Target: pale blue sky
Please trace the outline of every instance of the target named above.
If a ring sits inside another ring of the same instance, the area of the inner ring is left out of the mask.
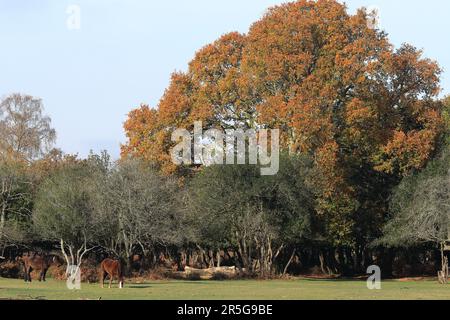
[[[155,106],[168,84],[170,74],[176,70],[185,70],[188,62],[199,48],[227,32],[236,30],[245,33],[251,23],[260,18],[267,7],[287,1],[267,0],[164,0],[159,1],[139,0],[0,0],[0,96],[15,92],[26,93],[43,98],[47,112],[52,118],[58,133],[58,147],[69,153],[79,153],[84,156],[92,149],[96,151],[107,149],[116,157],[119,153],[119,143],[125,141],[122,126],[128,112],[143,102]],[[382,26],[390,35],[392,42],[396,45],[407,42],[425,50],[426,56],[438,60],[442,67],[450,72],[450,43],[448,34],[450,29],[450,0],[347,0],[351,10],[361,6],[378,6],[380,13]],[[69,31],[66,26],[66,8],[73,3],[81,7],[81,31]],[[442,85],[446,93],[450,93],[450,76],[445,72]]]

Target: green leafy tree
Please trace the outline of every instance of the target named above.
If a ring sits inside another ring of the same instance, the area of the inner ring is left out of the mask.
[[[251,272],[259,272],[261,276],[270,275],[273,271],[274,262],[288,243],[297,242],[309,237],[311,233],[311,220],[313,209],[313,198],[305,184],[310,167],[310,162],[302,158],[283,156],[280,166],[280,172],[275,176],[261,176],[259,166],[245,165],[213,166],[206,168],[194,178],[189,187],[189,207],[191,211],[199,232],[198,239],[207,245],[217,249],[224,246],[228,246],[235,249],[239,256],[238,262],[245,268]]]

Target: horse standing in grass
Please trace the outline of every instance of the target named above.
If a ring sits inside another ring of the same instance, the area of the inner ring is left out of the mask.
[[[110,259],[106,259],[101,263],[100,270],[100,276],[101,286],[103,289],[104,285],[104,280],[106,276],[109,276],[109,288],[111,288],[113,279],[117,277],[119,284],[119,288],[124,288],[123,270],[121,262],[117,260]]]
[[[23,256],[20,259],[24,265],[24,274],[25,272],[24,278],[25,282],[32,282],[31,272],[34,270],[40,270],[39,281],[46,281],[46,276],[48,269],[52,266],[56,266],[58,267],[62,265],[62,261],[59,256],[51,255],[28,254]]]

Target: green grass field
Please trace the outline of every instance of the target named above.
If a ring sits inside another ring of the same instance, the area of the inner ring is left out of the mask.
[[[248,280],[234,281],[157,281],[140,284],[126,283],[126,288],[121,290],[116,288],[110,289],[101,289],[98,284],[83,284],[81,291],[71,291],[66,288],[65,282],[50,280],[46,283],[34,282],[30,284],[20,280],[0,279],[0,299],[97,300],[113,300],[117,299],[130,300],[161,300],[165,299],[174,300],[219,300],[223,299],[240,300],[252,299],[257,300],[267,299],[272,300],[385,300],[402,300],[409,299],[418,300],[441,299],[450,300],[450,285],[446,286],[439,285],[436,281],[383,281],[382,290],[374,291],[368,290],[364,281],[329,280],[283,280],[265,281]]]

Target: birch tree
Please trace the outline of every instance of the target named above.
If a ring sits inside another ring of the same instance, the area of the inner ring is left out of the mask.
[[[13,94],[0,101],[0,135],[2,138],[0,141],[0,152],[12,154],[29,161],[33,160],[41,156],[51,149],[56,139],[56,132],[51,126],[51,119],[44,112],[42,100],[28,95]]]

